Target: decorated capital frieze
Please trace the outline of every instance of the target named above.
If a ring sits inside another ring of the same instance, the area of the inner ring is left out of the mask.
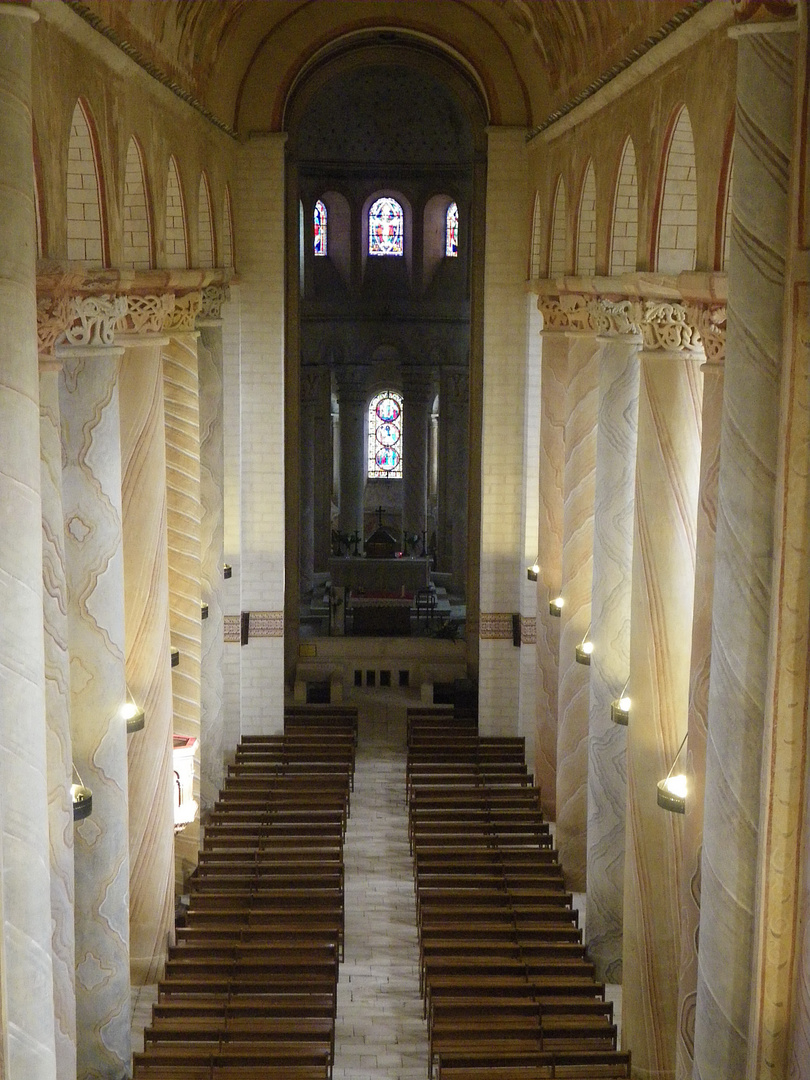
[[[222,320],[222,306],[230,299],[230,291],[227,285],[210,285],[203,288],[200,296],[201,300],[199,312],[197,316],[197,322],[217,322]]]
[[[161,293],[153,295],[129,294],[123,298],[126,302],[126,310],[116,323],[116,333],[130,335],[158,335],[163,333],[165,323],[175,309],[175,293]]]
[[[640,308],[640,327],[644,349],[688,353],[703,353],[700,333],[690,320],[687,309],[684,304],[650,300],[644,300]]]
[[[53,356],[56,341],[65,331],[70,319],[71,308],[70,297],[63,295],[56,296],[48,295],[39,295],[37,299],[37,329],[39,358]]]
[[[87,348],[109,348],[114,346],[116,323],[127,313],[127,300],[125,296],[105,295],[92,296],[74,296],[67,298],[66,323],[62,331],[58,333],[54,342],[54,347],[69,346]]]
[[[603,336],[628,336],[641,337],[640,323],[641,319],[640,306],[639,302],[627,299],[616,301],[603,298],[599,298],[589,302],[592,323],[597,333]]]
[[[195,332],[195,321],[201,310],[202,299],[200,291],[192,291],[181,295],[176,295],[174,304],[171,312],[165,319],[162,328],[164,332]]]
[[[558,295],[539,295],[538,300],[538,309],[543,316],[544,330],[594,332],[595,328],[590,308],[592,303],[591,299],[582,294],[570,293],[563,293]]]
[[[702,342],[706,357],[706,362],[714,364],[723,364],[725,360],[726,322],[726,304],[707,305],[691,304],[686,305],[689,320],[697,331]]]

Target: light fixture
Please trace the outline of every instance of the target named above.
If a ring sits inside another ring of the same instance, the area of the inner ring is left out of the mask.
[[[122,704],[119,710],[119,715],[126,723],[126,730],[127,734],[131,734],[143,729],[145,722],[145,716],[144,711],[135,701],[128,687],[127,688],[127,698]]]
[[[539,565],[539,556],[531,566],[527,568],[527,574],[528,580],[535,582],[538,578],[540,568]]]
[[[73,764],[73,772],[79,783],[72,783],[70,789],[73,811],[73,818],[74,822],[82,820],[88,817],[92,811],[92,791],[87,787],[83,783],[76,767]]]
[[[631,700],[627,694],[628,678],[618,698],[614,699],[611,703],[611,720],[615,723],[624,726],[628,726]]]
[[[549,602],[549,615],[560,618],[562,609],[564,605],[564,601],[563,596],[559,595]]]
[[[209,615],[209,605],[206,603],[201,603],[201,619],[203,620],[208,619]]]
[[[223,577],[226,579],[230,579],[232,576],[232,566],[229,564],[223,564]]]
[[[665,779],[657,782],[657,800],[658,806],[666,810],[677,813],[685,814],[685,804],[687,792],[687,778],[684,772],[675,772],[676,767],[687,740],[688,730],[681,743],[672,765]]]
[[[173,668],[178,666],[180,661],[180,656],[179,649],[175,647],[171,647],[171,667]]]
[[[591,657],[594,647],[593,642],[589,640],[590,624],[582,639],[576,647],[575,652],[575,658],[577,663],[590,667]]]

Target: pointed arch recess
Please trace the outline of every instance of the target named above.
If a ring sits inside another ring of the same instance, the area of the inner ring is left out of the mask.
[[[576,273],[580,275],[594,275],[596,268],[596,188],[594,167],[592,158],[588,163],[584,175],[577,219],[577,250]]]
[[[566,274],[567,229],[567,202],[564,178],[560,175],[558,179],[554,197],[552,212],[552,227],[549,252],[549,277],[557,277]]]
[[[222,265],[227,268],[234,267],[234,255],[231,201],[230,188],[226,184],[223,201],[222,256]]]
[[[203,169],[200,176],[198,199],[198,220],[197,224],[198,258],[198,265],[202,268],[211,268],[215,266],[215,243],[211,197],[208,179]]]
[[[535,193],[533,212],[531,238],[530,263],[530,278],[535,279],[540,277],[541,269],[540,270],[542,237],[542,221],[539,191]]]
[[[179,171],[175,157],[172,155],[169,160],[166,191],[165,240],[165,254],[166,266],[170,268],[188,268],[188,249],[186,216]]]
[[[635,273],[637,266],[638,224],[638,183],[635,151],[633,141],[628,135],[623,148],[614,195],[611,230],[609,274]]]
[[[696,263],[697,217],[697,189],[694,144],[691,124],[687,108],[682,105],[670,125],[670,136],[663,159],[660,207],[655,238],[654,268],[661,273],[676,275],[681,272],[694,270]]]
[[[69,260],[83,263],[86,267],[94,269],[109,265],[105,206],[100,158],[92,115],[86,102],[79,98],[74,108],[68,147],[67,180],[67,256]]]
[[[133,136],[129,141],[125,169],[123,215],[123,264],[136,270],[151,269],[154,265],[154,234],[150,202],[146,180],[143,151],[137,138]]]

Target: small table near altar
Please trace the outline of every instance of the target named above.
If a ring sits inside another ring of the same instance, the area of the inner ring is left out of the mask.
[[[402,592],[398,594],[376,593],[372,594],[351,592],[347,605],[352,614],[352,633],[360,635],[389,636],[405,636],[410,634],[410,614],[413,603],[413,594]]]
[[[330,557],[328,565],[332,585],[346,588],[354,593],[381,594],[397,597],[403,590],[414,595],[419,589],[430,587],[430,558],[407,558]]]

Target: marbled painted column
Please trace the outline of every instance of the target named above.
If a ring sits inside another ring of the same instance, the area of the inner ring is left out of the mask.
[[[59,375],[62,365],[51,357],[40,356],[40,436],[42,515],[43,583],[49,824],[50,842],[50,910],[53,929],[51,937],[53,970],[56,1070],[57,1080],[74,1080],[76,1073],[76,1040],[73,815],[70,789],[72,782],[72,743],[70,731],[70,683],[62,478],[61,425],[59,403]]]
[[[696,558],[688,721],[687,764],[688,789],[683,834],[683,870],[681,887],[680,969],[679,973],[676,1072],[677,1080],[692,1080],[700,918],[700,866],[703,836],[703,809],[705,778],[706,725],[711,657],[711,637],[717,497],[723,389],[723,374],[726,312],[724,307],[696,310],[692,317],[701,330],[707,361],[703,366],[702,426],[699,497],[696,538]]]
[[[225,761],[224,742],[224,581],[223,577],[224,547],[223,368],[222,328],[220,320],[197,320],[201,335],[198,344],[200,397],[201,555],[201,576],[202,602],[208,606],[208,616],[201,626],[201,756],[200,799],[201,813],[211,809],[224,782]]]
[[[3,336],[0,378],[0,603],[0,902],[0,1072],[11,1080],[51,1080],[55,1075],[49,852],[43,637],[42,531],[36,318],[35,237],[31,111],[31,37],[36,15],[24,7],[2,4],[0,8],[0,183],[4,208],[0,217],[0,324]],[[44,1003],[42,1008],[31,1008],[32,1000]]]
[[[73,301],[75,318],[64,345],[56,347],[64,362],[60,390],[71,695],[71,728],[74,765],[93,797],[93,813],[74,828],[77,1070],[81,1077],[118,1077],[128,1072],[130,1061],[129,892],[127,734],[119,710],[125,698],[125,638],[118,372],[121,349],[110,347],[114,323],[122,309],[105,297]]]
[[[442,367],[440,371],[439,432],[438,460],[439,468],[439,505],[440,535],[443,539],[440,552],[440,569],[451,572],[452,588],[463,595],[466,587],[469,430],[469,375],[465,369]]]
[[[402,424],[403,458],[403,530],[405,534],[421,534],[426,529],[429,432],[432,396],[431,374],[428,368],[404,368],[402,373],[403,385],[403,413]]]
[[[322,462],[323,444],[319,445],[316,452],[316,427],[315,416],[319,393],[320,370],[304,367],[300,370],[301,396],[299,434],[300,442],[300,508],[301,523],[300,530],[299,573],[301,597],[309,596],[312,590],[315,552],[315,485],[316,455],[320,466]]]
[[[702,350],[681,306],[647,302],[642,328],[645,350],[641,353],[632,581],[630,664],[632,707],[627,742],[627,807],[625,856],[622,1041],[633,1053],[633,1075],[643,1078],[674,1078],[676,1033],[682,817],[658,807],[656,786],[672,766],[687,726],[695,559],[695,536],[700,463]]]
[[[590,670],[588,777],[586,934],[589,952],[599,980],[619,984],[622,980],[622,924],[626,795],[626,729],[611,720],[611,702],[620,696],[630,671],[630,621],[639,369],[640,331],[629,324],[626,304],[598,304],[599,329],[610,336],[600,337],[598,423],[596,449],[591,636],[594,646]]]
[[[174,734],[198,739],[194,760],[194,799],[199,803],[201,656],[201,544],[199,376],[197,354],[197,333],[174,333],[162,352],[164,387],[170,621],[172,646],[179,650],[179,662],[172,672]],[[187,875],[196,867],[200,833],[198,816],[175,837],[176,885],[182,889]]]
[[[538,302],[545,321],[542,334],[538,546],[539,564],[536,635],[537,661],[537,730],[535,746],[535,782],[540,786],[542,811],[552,821],[556,820],[557,750],[560,619],[549,614],[549,602],[560,594],[562,586],[563,480],[565,452],[565,420],[568,341],[565,334],[550,328],[549,307],[542,296]]]
[[[145,713],[145,728],[128,736],[130,889],[130,969],[134,986],[156,982],[161,975],[174,926],[174,864],[172,730],[172,681],[170,659],[165,432],[161,348],[169,338],[127,340],[119,378],[122,474],[122,512],[126,629],[126,673],[128,689]]]
[[[335,372],[337,382],[340,413],[340,451],[339,455],[340,487],[340,504],[339,527],[342,532],[349,534],[359,532],[362,551],[363,533],[363,502],[365,467],[365,415],[367,403],[365,386],[366,366],[352,365],[348,367],[338,367]]]
[[[707,1080],[746,1075],[752,1049],[749,1026],[761,999],[753,997],[759,967],[754,955],[757,857],[762,799],[761,770],[767,686],[774,533],[774,487],[778,456],[788,178],[793,128],[795,36],[780,25],[751,24],[740,29],[737,62],[737,97],[725,380],[718,495],[711,679],[709,695],[701,896],[701,927],[695,1033],[695,1076]]]
[[[590,668],[575,662],[575,648],[587,633],[591,618],[594,493],[599,366],[597,341],[593,333],[575,333],[569,339],[566,397],[565,454],[563,481],[562,594],[565,600],[560,629],[557,750],[557,844],[568,889],[585,892],[587,856],[588,732]]]

